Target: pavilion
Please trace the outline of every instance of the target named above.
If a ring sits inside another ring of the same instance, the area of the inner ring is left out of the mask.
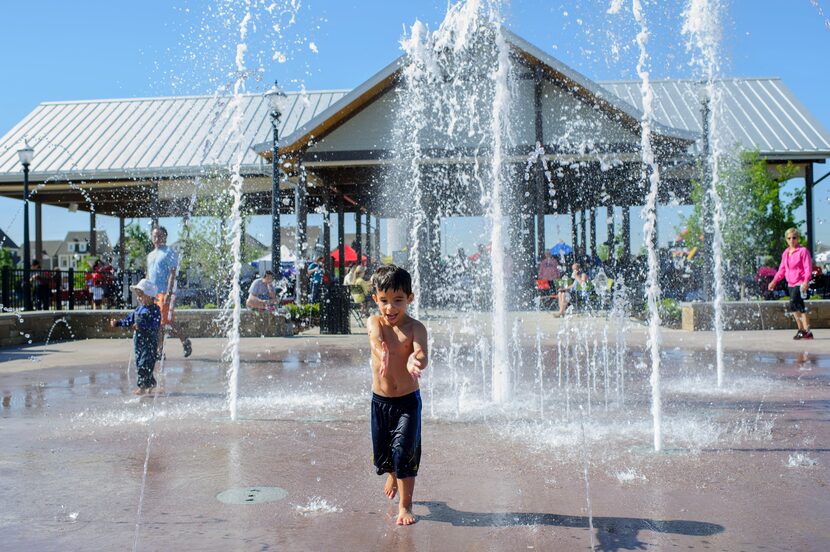
[[[230,166],[241,154],[245,207],[254,214],[272,214],[272,140],[269,101],[262,93],[242,96],[242,138],[237,140],[227,131],[234,106],[232,98],[218,95],[41,103],[0,140],[0,196],[22,198],[22,171],[15,152],[25,137],[37,151],[29,173],[35,212],[35,241],[42,241],[42,204],[90,212],[90,243],[94,245],[95,217],[98,213],[121,218],[122,239],[125,217],[186,216],[192,194],[226,185]],[[512,216],[522,243],[520,258],[533,259],[544,247],[545,214],[570,214],[572,242],[579,252],[596,252],[597,209],[643,205],[646,191],[640,176],[641,95],[639,81],[595,82],[505,29],[517,75],[517,96],[514,102],[516,140],[507,157],[514,169],[521,198]],[[298,241],[305,243],[307,213],[324,211],[323,246],[330,251],[329,213],[337,213],[341,247],[346,212],[355,215],[357,255],[378,255],[380,242],[380,219],[391,216],[378,194],[384,168],[396,162],[390,138],[395,115],[394,92],[401,82],[402,56],[354,89],[290,93],[279,124],[279,212],[298,215]],[[830,155],[830,134],[778,78],[720,79],[724,105],[720,139],[747,150],[756,150],[771,163],[793,162],[804,179],[808,246],[813,249],[814,227],[812,208],[813,163],[823,163]],[[655,100],[653,139],[663,175],[658,201],[688,203],[692,180],[700,178],[698,158],[707,145],[702,127],[701,83],[689,80],[653,81]],[[451,171],[471,162],[469,151],[425,150],[425,164]],[[524,168],[537,143],[543,145],[545,162],[557,168],[555,182],[546,179],[540,160],[531,172]],[[591,122],[575,130],[577,140],[563,142],[565,113]],[[472,194],[447,216],[482,214]],[[630,216],[624,207],[621,222],[626,254],[630,254]],[[434,243],[441,243],[436,222],[428,230]],[[615,218],[607,216],[608,236],[615,236]],[[553,201],[548,187],[557,188]]]

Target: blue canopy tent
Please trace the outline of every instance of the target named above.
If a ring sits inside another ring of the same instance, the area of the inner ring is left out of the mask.
[[[553,256],[558,256],[565,255],[573,253],[573,248],[563,242],[559,242],[552,247],[550,251]]]

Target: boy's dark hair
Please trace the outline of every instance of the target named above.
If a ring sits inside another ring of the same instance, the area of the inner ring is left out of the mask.
[[[269,276],[274,277],[274,272],[270,270],[266,270],[263,275],[264,276]]]
[[[390,290],[395,291],[399,290],[408,295],[412,294],[411,276],[406,270],[393,264],[383,265],[377,268],[371,278],[371,282],[376,291],[386,291]]]

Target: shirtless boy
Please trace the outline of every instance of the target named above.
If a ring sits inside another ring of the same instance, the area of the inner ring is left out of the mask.
[[[397,525],[412,525],[416,520],[412,510],[412,498],[421,455],[420,419],[422,406],[418,381],[428,362],[427,333],[424,325],[407,315],[407,309],[413,300],[411,277],[407,271],[394,265],[385,265],[378,268],[372,277],[374,291],[373,298],[379,309],[379,314],[371,316],[368,321],[368,332],[372,353],[373,389],[371,412],[371,425],[374,463],[378,475],[388,474],[384,489],[385,494],[390,500],[399,494],[399,511],[396,521]]]

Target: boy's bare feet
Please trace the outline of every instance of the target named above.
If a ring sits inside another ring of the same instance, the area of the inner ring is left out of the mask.
[[[134,395],[138,395],[139,396],[144,394],[145,393],[145,389],[140,387],[136,389],[133,391]]]
[[[416,523],[416,519],[411,509],[401,507],[396,521],[397,525],[410,525]]]
[[[387,480],[385,484],[384,493],[389,499],[393,499],[397,493],[397,479],[393,474],[389,473]]]

